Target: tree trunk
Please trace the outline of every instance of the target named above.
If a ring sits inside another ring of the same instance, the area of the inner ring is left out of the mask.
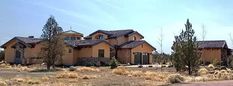
[[[51,64],[47,62],[47,70],[50,70],[51,65],[49,65]]]
[[[192,73],[191,66],[189,65],[188,67],[189,75],[193,74]]]

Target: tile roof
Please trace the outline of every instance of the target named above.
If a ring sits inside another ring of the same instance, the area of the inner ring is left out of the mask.
[[[124,43],[121,45],[120,44],[120,48],[133,48],[138,46],[146,42],[144,41],[131,41]]]
[[[199,44],[198,48],[224,48],[226,46],[227,47],[226,41],[224,40],[212,40],[208,41],[198,41],[198,46]]]
[[[75,34],[81,34],[83,37],[83,34],[75,31],[73,30],[67,30],[69,31],[65,31],[62,33],[66,33]]]
[[[109,36],[109,38],[115,38],[120,36],[124,36],[125,35],[126,36],[132,33],[137,32],[131,29],[126,29],[128,30],[109,30],[111,31],[103,30],[98,30],[90,34],[90,36],[98,32],[104,33],[105,34]]]
[[[29,43],[27,44],[33,43],[37,43],[43,40],[39,38],[35,38],[21,37],[14,37],[17,39],[25,43]]]
[[[79,40],[77,41],[67,41],[66,44],[71,46],[74,47],[88,46],[92,46],[98,44],[102,42],[104,42],[110,45],[110,44],[103,40]]]
[[[10,40],[1,46],[2,48],[7,47],[5,45],[11,41],[13,40],[17,40],[26,45],[26,46],[30,46],[30,47],[34,45],[32,44],[38,43],[42,41],[43,40],[39,38],[35,38],[23,37],[14,37],[14,38]]]
[[[134,48],[145,43],[146,43],[150,46],[155,50],[157,49],[152,46],[147,42],[143,40],[139,40],[141,41],[131,41],[124,43],[121,45],[120,44],[120,48]]]

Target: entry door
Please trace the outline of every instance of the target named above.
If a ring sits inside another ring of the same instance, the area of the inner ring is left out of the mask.
[[[137,53],[134,54],[134,64],[142,64],[142,53],[137,52]]]
[[[148,55],[147,53],[143,55],[143,64],[149,64],[149,53]]]
[[[15,64],[21,64],[22,63],[21,58],[21,52],[18,50],[16,50],[15,57]]]

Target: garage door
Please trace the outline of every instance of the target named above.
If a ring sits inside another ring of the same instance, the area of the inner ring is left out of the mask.
[[[142,53],[140,53],[138,52],[134,54],[134,64],[142,64],[142,60],[141,56],[142,58]]]
[[[144,54],[143,57],[143,64],[149,64],[149,55],[148,54]]]

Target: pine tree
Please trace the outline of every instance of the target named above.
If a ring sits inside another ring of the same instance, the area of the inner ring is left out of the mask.
[[[195,71],[198,66],[199,68],[200,61],[200,57],[198,51],[198,45],[196,41],[197,40],[195,36],[194,35],[195,31],[192,29],[192,25],[189,21],[189,19],[187,19],[187,21],[185,25],[185,31],[182,30],[182,31],[179,36],[175,36],[175,41],[172,48],[174,52],[173,53],[174,57],[173,60],[174,64],[176,67],[176,69],[180,69],[178,71],[181,69],[184,69],[185,71],[185,66],[189,67],[187,68],[190,75]]]
[[[44,44],[43,48],[41,52],[43,53],[41,54],[44,59],[45,64],[46,62],[47,68],[49,71],[51,66],[54,68],[55,68],[55,63],[61,61],[62,55],[63,57],[64,49],[64,42],[62,38],[61,34],[63,30],[62,29],[58,24],[53,16],[51,16],[48,20],[46,24],[44,25],[43,30],[42,28],[43,34],[41,36],[43,40],[43,44]]]

